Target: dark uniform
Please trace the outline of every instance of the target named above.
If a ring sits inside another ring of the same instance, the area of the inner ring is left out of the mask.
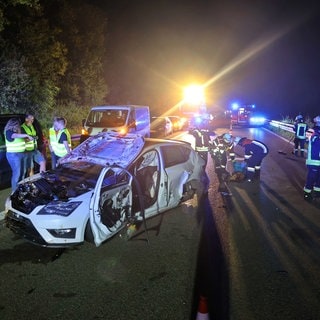
[[[318,198],[320,197],[320,116],[318,116],[313,120],[317,125],[313,128],[314,132],[309,140],[307,156],[306,163],[308,169],[306,183],[304,187],[304,199],[308,201],[312,200],[313,197]]]
[[[259,141],[246,138],[237,138],[234,140],[238,143],[237,144],[244,148],[245,155],[244,156],[245,161],[247,165],[246,173],[246,177],[249,182],[253,180],[255,176],[258,177],[260,176],[261,163],[262,163],[263,158],[267,155],[269,151],[267,146],[263,143]]]
[[[210,131],[207,129],[205,129],[196,128],[189,131],[189,133],[193,135],[195,138],[195,150],[205,162],[204,168],[205,167],[206,167],[208,159],[208,155],[209,147],[211,139],[211,136],[215,136],[215,133]]]
[[[220,183],[226,180],[229,175],[226,169],[228,158],[234,161],[235,155],[233,148],[233,142],[230,134],[224,134],[219,136],[218,136],[211,142],[210,153],[215,165],[215,172],[217,176]]]
[[[293,129],[295,133],[294,144],[294,155],[298,157],[299,147],[300,149],[300,157],[304,157],[305,150],[306,134],[308,129],[308,125],[304,122],[302,115],[298,115],[295,119],[295,124]]]

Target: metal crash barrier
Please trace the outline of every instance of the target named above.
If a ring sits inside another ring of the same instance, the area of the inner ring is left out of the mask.
[[[271,121],[268,121],[269,125],[280,129],[283,130],[294,133],[293,128],[294,128],[294,124],[291,124],[283,122],[273,120],[269,120]],[[313,133],[314,131],[313,129],[309,129],[307,132],[307,136],[308,140],[309,138]]]

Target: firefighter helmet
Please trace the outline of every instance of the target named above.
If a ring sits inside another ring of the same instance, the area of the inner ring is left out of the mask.
[[[303,122],[304,120],[302,115],[300,113],[297,117],[296,115],[295,121],[298,122]]]
[[[242,138],[240,137],[235,137],[234,140],[234,144],[237,145]]]
[[[232,137],[229,133],[225,133],[224,135],[223,133],[223,139],[226,143],[230,143],[232,141]]]

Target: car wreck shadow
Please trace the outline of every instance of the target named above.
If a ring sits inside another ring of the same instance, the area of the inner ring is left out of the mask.
[[[229,278],[227,265],[220,238],[214,218],[213,212],[207,195],[204,195],[200,200],[197,214],[199,220],[202,224],[202,228],[197,261],[197,266],[195,283],[193,297],[192,313],[189,319],[195,319],[197,313],[200,297],[205,297],[207,300],[209,314],[211,319],[229,319]]]
[[[151,219],[148,219],[148,221],[142,222],[137,226],[137,231],[127,240],[142,241],[149,242],[149,237],[148,233],[151,231],[155,231],[155,236],[157,236],[159,235],[164,216],[165,213],[164,212],[160,214],[157,216],[161,218],[160,219],[158,223],[152,226],[148,227],[148,222]],[[145,235],[145,237],[140,237],[143,235]]]
[[[22,243],[18,244],[9,249],[0,250],[0,265],[11,263],[16,263],[20,264],[23,262],[30,262],[36,264],[47,264],[53,262],[61,257],[62,254],[65,253],[66,248],[52,248],[40,247],[27,242]],[[76,247],[72,248],[73,251]],[[17,240],[16,238],[12,240]]]

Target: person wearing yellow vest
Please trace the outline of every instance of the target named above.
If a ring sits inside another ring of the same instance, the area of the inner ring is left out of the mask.
[[[53,123],[53,127],[49,129],[49,148],[51,153],[52,165],[52,169],[55,169],[59,163],[59,159],[71,152],[71,136],[66,126],[67,122],[65,118],[61,117],[56,117]]]
[[[40,172],[46,171],[46,162],[44,157],[42,153],[38,150],[38,146],[37,141],[39,135],[34,126],[33,127],[34,117],[32,114],[29,113],[25,115],[25,122],[21,126],[21,132],[30,135],[35,139],[32,141],[27,141],[26,144],[25,156],[24,157],[23,162],[22,179],[28,176],[32,176],[34,173],[34,161],[38,163],[40,167]]]
[[[21,133],[21,126],[19,118],[11,118],[7,123],[4,130],[6,149],[7,150],[6,155],[7,160],[10,165],[12,170],[11,185],[12,191],[16,191],[15,190],[21,177],[22,166],[22,162],[26,146],[26,142],[33,141],[34,139],[33,137],[25,133]]]

